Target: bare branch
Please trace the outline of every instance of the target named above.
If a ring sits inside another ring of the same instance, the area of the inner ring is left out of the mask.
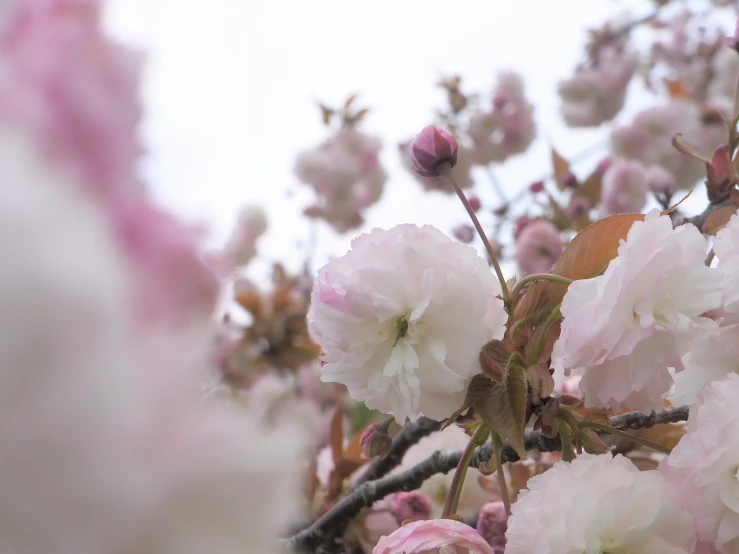
[[[366,480],[346,494],[338,503],[307,528],[299,532],[285,542],[286,549],[291,552],[329,553],[341,551],[340,545],[344,532],[351,521],[365,508],[393,493],[418,489],[425,480],[438,473],[447,473],[456,467],[463,452],[447,452],[437,451],[424,461],[400,473],[374,480]],[[657,424],[672,423],[687,420],[689,406],[681,406],[667,409],[658,413],[645,414],[632,412],[610,418],[610,426],[620,429],[636,429],[647,428]],[[559,437],[547,438],[539,432],[532,431],[525,434],[524,443],[526,450],[537,450],[543,452],[558,451],[561,447]],[[493,453],[492,443],[488,443],[476,449],[469,466],[477,468],[482,463],[488,463]],[[506,443],[501,453],[503,462],[514,462],[520,459],[512,447]],[[396,437],[399,449],[408,448],[410,443],[401,448],[400,443],[406,441],[415,431],[409,431],[407,437],[399,441],[401,434]],[[380,471],[388,471],[399,464],[395,463],[391,468],[380,466]],[[394,440],[393,448],[397,447]]]

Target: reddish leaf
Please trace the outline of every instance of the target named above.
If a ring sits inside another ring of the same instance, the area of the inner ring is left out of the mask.
[[[344,110],[348,110],[356,99],[358,95],[356,94],[352,94],[352,95],[348,97],[344,104]]]
[[[479,361],[484,374],[490,379],[499,383],[503,382],[505,373],[503,368],[505,368],[509,357],[512,352],[512,348],[502,341],[498,340],[493,340],[486,344],[480,352]]]
[[[336,112],[334,110],[328,107],[323,104],[319,103],[319,107],[321,111],[322,121],[325,125],[329,125],[333,116]]]
[[[739,205],[735,204],[729,204],[714,211],[705,218],[701,231],[705,234],[710,235],[715,235],[724,228],[732,216],[736,213],[739,208]]]
[[[553,392],[555,383],[546,363],[537,363],[530,367],[526,371],[526,378],[531,391],[531,398],[535,401],[546,398]]]
[[[565,190],[567,187],[568,181],[572,179],[572,173],[569,164],[553,147],[551,153],[552,163],[555,182],[558,186],[560,190]]]
[[[330,424],[330,434],[329,441],[333,459],[335,466],[343,457],[343,419],[344,415],[341,407],[337,406]]]
[[[621,239],[625,239],[633,223],[644,220],[643,214],[617,214],[598,221],[582,230],[567,246],[550,272],[574,280],[592,278],[602,273],[616,256]],[[540,310],[545,316],[551,308],[560,303],[567,289],[566,285],[548,281],[536,281],[525,290],[515,309],[515,321]]]
[[[665,79],[664,82],[669,96],[673,99],[688,99],[692,97],[686,88],[680,81],[674,80]]]
[[[345,457],[337,462],[334,471],[341,480],[345,479],[349,477],[366,463],[370,461],[368,458],[353,458]]]
[[[602,189],[602,173],[596,169],[596,170],[591,173],[579,187],[575,189],[574,194],[587,200],[591,207],[596,205],[600,202]]]

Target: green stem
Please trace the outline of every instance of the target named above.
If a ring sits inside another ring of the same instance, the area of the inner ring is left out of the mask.
[[[456,512],[458,506],[465,477],[471,459],[479,443],[483,443],[490,429],[485,424],[481,424],[471,438],[462,454],[451,483],[446,499],[441,518],[443,519]]]
[[[503,468],[502,458],[503,440],[500,434],[493,432],[494,454],[495,461],[497,477],[501,494],[501,498],[504,504],[505,510],[508,517],[511,517],[511,504],[504,473]]]
[[[546,273],[541,274],[532,274],[525,277],[516,283],[511,293],[512,300],[515,300],[526,285],[535,281],[550,281],[568,285],[572,283],[572,279],[562,276]]]
[[[453,178],[451,173],[452,165],[446,162],[446,167],[437,168],[439,172],[440,176],[442,176],[451,184],[473,223],[485,247],[501,286],[504,301],[507,303],[510,301],[510,293],[505,279],[493,249],[476,215],[464,193]]]
[[[554,323],[560,316],[561,303],[554,307],[552,311],[544,322],[539,328],[536,335],[535,340],[534,348],[531,354],[530,361],[534,364],[538,362],[541,351],[546,341],[549,330]]]
[[[622,430],[606,425],[599,424],[597,423],[587,422],[582,425],[596,430],[604,432],[624,438],[630,441],[647,447],[666,454],[671,454],[671,449],[659,444],[631,434]]]

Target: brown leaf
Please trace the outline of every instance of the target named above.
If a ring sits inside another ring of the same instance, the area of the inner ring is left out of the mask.
[[[572,174],[569,163],[552,147],[551,152],[552,163],[555,182],[560,190],[566,190],[568,183],[572,178]]]
[[[365,464],[371,461],[367,458],[361,457],[357,458],[353,457],[352,458],[346,457],[338,461],[335,466],[334,471],[341,480],[345,479],[349,477]]]
[[[335,110],[332,109],[321,103],[319,103],[319,107],[321,111],[322,121],[325,125],[329,125],[334,114],[335,114]]]
[[[678,424],[659,424],[652,427],[638,430],[634,434],[642,438],[669,448],[674,448],[686,432],[685,426]]]
[[[602,173],[596,170],[591,173],[579,187],[575,189],[574,194],[576,196],[582,197],[588,201],[591,207],[596,205],[600,202],[602,189]]]
[[[608,408],[594,408],[589,410],[583,421],[585,422],[594,423],[601,425],[610,425],[610,421],[609,417],[610,411]]]
[[[520,413],[520,403],[515,409],[506,386],[486,379],[486,383],[480,384],[479,388],[482,393],[474,404],[475,412],[494,431],[506,438],[516,450],[522,458],[526,456],[523,446],[522,427]]]
[[[333,459],[335,466],[343,457],[343,419],[344,415],[341,407],[338,405],[334,412],[330,425],[330,434],[329,441]]]
[[[344,110],[348,110],[356,99],[358,95],[356,94],[352,94],[352,95],[348,97],[344,104]]]
[[[506,367],[509,357],[513,350],[506,342],[498,340],[494,340],[487,343],[481,350],[479,360],[483,373],[490,379],[499,383],[504,381],[504,368]]]
[[[729,204],[718,209],[709,214],[704,221],[701,231],[705,234],[710,235],[715,235],[724,228],[732,216],[736,213],[739,208],[739,205],[735,204]]]
[[[643,214],[617,214],[598,221],[582,230],[567,246],[550,272],[574,280],[592,278],[602,273],[616,256],[621,239],[625,239],[633,223],[644,219]],[[566,285],[548,281],[536,281],[526,289],[516,306],[514,320],[518,320],[540,310],[545,317],[552,307],[560,303],[567,289]]]
[[[594,431],[587,429],[581,431],[580,439],[586,451],[591,454],[603,454],[610,451],[610,449]]]
[[[553,392],[555,383],[546,363],[538,363],[529,367],[526,371],[526,379],[531,390],[532,400],[537,401],[543,398],[547,398]]]
[[[660,463],[650,458],[633,456],[629,458],[635,466],[641,471],[647,471],[657,469]]]
[[[692,97],[684,85],[679,81],[675,80],[665,79],[664,83],[668,93],[671,99],[681,99],[679,98],[688,99]]]

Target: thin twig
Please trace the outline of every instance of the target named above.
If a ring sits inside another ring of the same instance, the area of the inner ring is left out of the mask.
[[[308,527],[284,542],[285,548],[291,552],[338,552],[335,541],[340,540],[349,524],[362,510],[393,493],[418,489],[425,480],[438,473],[447,473],[457,466],[462,455],[462,451],[452,452],[437,451],[424,461],[402,472],[372,481],[368,481],[353,489],[342,498],[329,510]],[[621,430],[647,428],[657,424],[678,422],[688,420],[689,406],[682,406],[667,409],[658,413],[645,414],[637,412],[632,412],[613,417],[609,422],[610,426]],[[525,450],[537,450],[541,452],[551,452],[560,450],[561,444],[559,437],[549,438],[536,431],[525,433],[524,440]],[[488,463],[493,453],[493,445],[489,442],[476,449],[470,461],[470,467],[478,468],[482,463]],[[502,463],[519,461],[519,456],[509,444],[505,444],[501,450]]]

